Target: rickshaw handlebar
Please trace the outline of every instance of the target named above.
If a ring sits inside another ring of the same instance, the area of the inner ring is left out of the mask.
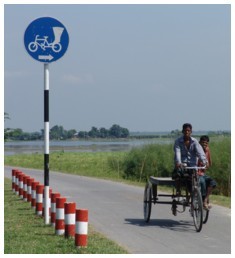
[[[189,167],[187,166],[183,168],[188,169],[192,169],[196,170],[201,169],[206,169],[206,166],[200,167],[195,166],[193,167]]]
[[[186,163],[182,163],[182,168],[190,170],[206,169],[206,165],[201,167],[197,166],[193,166],[191,167],[187,166],[187,164]]]

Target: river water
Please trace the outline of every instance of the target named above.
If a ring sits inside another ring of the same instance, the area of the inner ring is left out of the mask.
[[[154,139],[144,139],[136,140],[138,139],[129,140],[131,139],[125,140],[99,140],[95,141],[89,140],[62,141],[50,141],[49,144],[50,148],[50,152],[58,151],[69,152],[101,152],[122,151],[126,151],[130,150],[135,147],[139,147],[148,144],[163,144],[172,143],[172,139],[159,138]],[[4,143],[4,155],[13,155],[21,153],[44,153],[44,141],[10,141]]]

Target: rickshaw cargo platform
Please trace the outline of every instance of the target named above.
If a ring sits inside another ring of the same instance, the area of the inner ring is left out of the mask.
[[[152,184],[157,185],[175,186],[175,180],[170,177],[158,177],[150,176],[149,180]]]

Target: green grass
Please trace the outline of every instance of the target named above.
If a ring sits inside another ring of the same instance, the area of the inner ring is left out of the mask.
[[[231,208],[231,197],[229,197],[218,195],[211,195],[210,197],[210,201],[212,204],[216,204],[224,207]]]
[[[4,253],[7,254],[126,254],[127,251],[110,240],[98,233],[89,225],[88,234],[88,247],[79,249],[75,247],[74,239],[71,238],[67,239],[63,236],[59,236],[55,235],[55,229],[51,226],[45,224],[43,218],[36,215],[30,204],[22,200],[11,191],[11,180],[5,178],[4,187]]]
[[[77,175],[81,175],[102,178],[117,179],[121,179],[121,171],[118,167],[121,160],[127,154],[124,152],[101,152],[91,153],[69,152],[52,152],[50,155],[50,171],[58,171]],[[22,154],[11,156],[5,156],[5,165],[9,165],[19,167],[31,168],[40,169],[44,170],[44,155],[35,153],[33,154]]]

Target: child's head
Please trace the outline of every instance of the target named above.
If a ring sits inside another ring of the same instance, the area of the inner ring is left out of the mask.
[[[200,141],[199,142],[203,148],[204,150],[208,147],[209,141],[209,137],[206,135],[204,135],[200,137]]]

